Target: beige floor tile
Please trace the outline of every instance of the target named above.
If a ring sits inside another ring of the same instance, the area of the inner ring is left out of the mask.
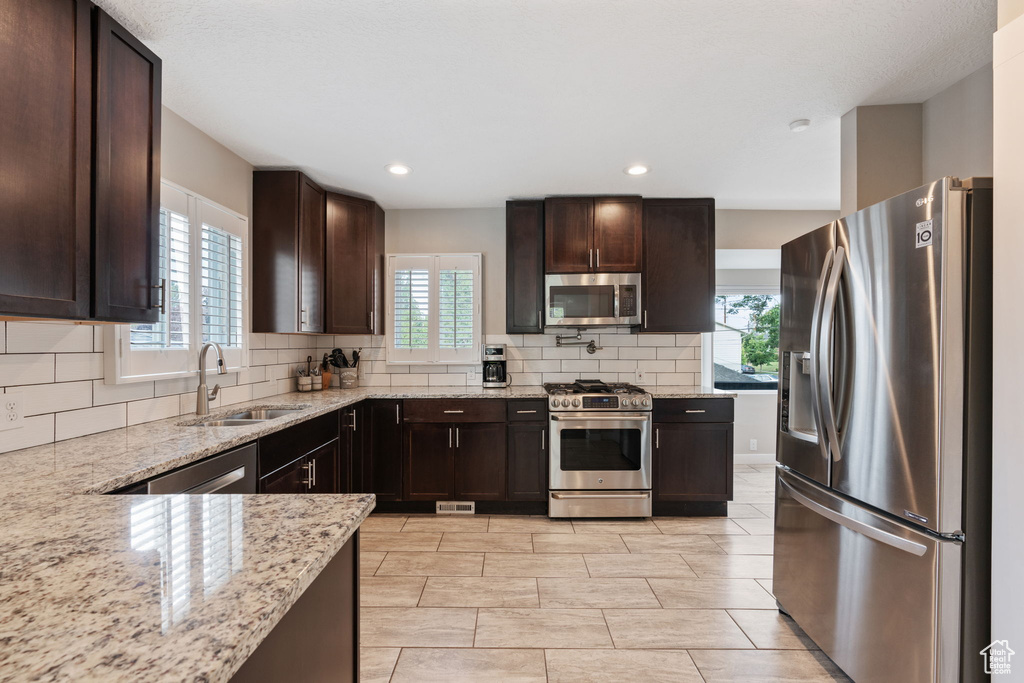
[[[728,517],[733,519],[748,518],[762,519],[766,516],[751,504],[728,502]]]
[[[790,617],[782,614],[776,609],[729,609],[729,613],[758,649],[793,650],[818,649],[814,643]]]
[[[375,573],[385,557],[386,552],[368,552],[360,548],[360,576],[371,576]]]
[[[696,574],[692,571],[684,560],[678,554],[585,554],[584,559],[591,576],[596,578],[659,577],[696,578]]]
[[[529,516],[513,516],[491,515],[487,531],[491,533],[574,533],[571,521],[550,519],[545,517]]]
[[[734,466],[734,474],[751,473],[755,473],[759,471],[753,466],[744,464],[743,466],[738,464]]]
[[[483,564],[484,553],[447,553],[425,552],[389,552],[377,571],[377,576],[402,575],[429,576],[480,576]]]
[[[628,551],[619,535],[615,534],[586,534],[576,533],[571,536],[563,534],[533,534],[534,552],[541,553],[623,553]]]
[[[771,555],[773,551],[774,536],[769,535],[761,535],[757,536],[749,535],[744,536],[724,535],[714,535],[710,537],[730,555]]]
[[[770,579],[773,574],[773,556],[755,555],[717,555],[683,554],[684,559],[693,571],[701,578],[758,578]]]
[[[735,534],[744,535],[748,533],[734,521],[726,518],[707,518],[693,517],[687,518],[673,517],[655,518],[655,523],[664,534],[678,535],[683,534]]]
[[[394,516],[384,516],[373,514],[360,525],[360,532],[396,532],[401,531],[408,517],[404,515]]]
[[[559,554],[487,553],[483,569],[483,576],[532,577],[588,577],[589,573],[582,554]]]
[[[759,503],[753,504],[753,507],[763,514],[767,517],[774,519],[775,513],[774,507],[774,503],[772,502],[767,504],[763,503]]]
[[[441,540],[442,533],[371,532],[360,533],[360,549],[371,551],[436,551]]]
[[[692,554],[724,554],[722,548],[706,535],[623,535],[622,539],[625,543],[630,553],[670,553],[687,555]]]
[[[764,589],[773,594],[773,579],[756,579],[757,581]]]
[[[456,516],[434,515],[421,515],[419,516],[410,516],[403,528],[403,532],[487,532],[489,516]]]
[[[484,681],[499,681],[511,683],[545,683],[547,679],[543,649],[464,649],[444,648],[440,649],[404,649],[395,668],[391,683],[478,683]]]
[[[612,642],[601,611],[596,609],[480,609],[477,621],[475,647],[526,648],[545,647],[554,648],[613,648]]]
[[[736,524],[743,528],[746,532],[752,535],[770,535],[774,533],[774,520],[766,518],[761,519],[737,519]]]
[[[771,609],[775,607],[775,599],[753,579],[687,579],[653,578],[648,582],[664,608],[741,609]]]
[[[421,576],[370,576],[361,578],[359,589],[361,606],[389,606],[414,607],[418,605],[426,578]]]
[[[422,608],[368,607],[360,609],[360,636],[362,645],[368,647],[472,647],[478,610],[471,608]]]
[[[625,681],[642,681],[646,683],[703,683],[703,679],[685,650],[596,650],[548,649],[546,653],[548,681],[552,683],[621,683]]]
[[[477,533],[455,532],[444,532],[439,551],[460,552],[533,552],[532,534],[527,533],[493,533],[481,532]]]
[[[738,503],[751,504],[762,512],[765,512],[765,508],[769,508],[774,509],[775,493],[758,490],[739,490],[734,492],[734,501]]]
[[[673,609],[648,610],[620,609],[605,609],[604,613],[616,648],[688,649],[693,648],[723,648],[738,649],[754,647],[725,610]]]
[[[401,648],[372,648],[362,647],[360,651],[360,683],[389,683],[396,662],[401,651]]]
[[[419,603],[420,606],[453,607],[539,607],[537,580],[532,578],[489,577],[429,577]]]
[[[661,605],[645,579],[639,578],[537,578],[540,597],[540,606],[545,609],[550,608],[659,608]]]
[[[657,534],[662,532],[651,518],[641,518],[635,520],[577,519],[571,521],[576,534],[595,533],[621,534],[625,533],[636,534],[652,533]]]
[[[738,652],[718,650],[700,650],[690,649],[690,655],[707,683],[764,683],[768,681],[775,683],[823,683],[829,681],[851,681],[821,651],[777,651],[765,650]]]

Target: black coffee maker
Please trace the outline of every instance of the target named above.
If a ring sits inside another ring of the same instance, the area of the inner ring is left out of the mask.
[[[505,388],[508,384],[508,377],[505,353],[507,347],[503,344],[484,344],[482,348],[483,361],[482,376],[482,387],[487,388]]]

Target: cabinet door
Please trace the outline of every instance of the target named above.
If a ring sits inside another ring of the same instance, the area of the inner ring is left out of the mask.
[[[403,445],[402,400],[374,400],[366,403],[364,414],[369,434],[364,436],[363,444],[364,480],[368,486],[362,490],[374,493],[382,500],[403,500]],[[363,428],[359,421],[361,416],[357,414],[357,431]]]
[[[327,193],[326,259],[326,332],[332,334],[371,334],[372,280],[372,257],[370,251],[372,212],[373,203],[366,200],[332,193]]]
[[[84,0],[39,0],[32,2],[5,2],[1,11],[4,28],[0,34],[0,153],[0,304],[0,315],[52,317],[85,319],[90,316],[90,258],[92,253],[90,223],[92,111],[92,58],[91,3]]]
[[[159,317],[161,303],[167,295],[159,280],[159,195],[160,167],[161,60],[138,40],[101,10],[97,10],[96,49],[95,53],[94,194],[93,313],[97,319],[124,322],[156,322]]]
[[[319,448],[306,456],[307,461],[312,465],[310,474],[311,484],[309,488],[309,493],[343,493],[339,488],[340,450],[340,439],[335,440]]]
[[[506,500],[506,425],[502,423],[481,423],[477,424],[455,424],[455,498],[459,500],[490,501]]]
[[[536,424],[510,424],[508,428],[507,451],[508,500],[519,501],[543,501],[548,499],[548,474],[547,423]]]
[[[715,285],[714,199],[659,199],[643,201],[643,229],[642,332],[673,333],[710,332],[714,330],[713,310]]]
[[[590,198],[557,197],[545,199],[545,273],[585,273],[593,270],[593,245],[592,240],[594,209],[594,200]]]
[[[309,463],[304,456],[293,461],[260,479],[259,488],[259,493],[278,493],[287,494],[306,493],[308,489],[309,469]]]
[[[298,240],[300,312],[299,332],[324,332],[324,263],[325,231],[325,192],[303,175],[299,189],[299,231]]]
[[[594,257],[594,272],[613,272],[636,273],[641,271],[642,251],[642,206],[640,197],[603,197],[594,199],[594,226],[593,235]]]
[[[450,500],[454,497],[454,426],[447,424],[423,423],[411,423],[405,425],[404,499],[414,501]]]
[[[715,423],[655,423],[655,433],[652,463],[653,483],[653,498],[657,501],[725,501],[732,499],[733,467],[733,424]]]
[[[361,450],[353,426],[357,419],[354,414],[357,410],[358,404],[344,408],[339,411],[339,460],[338,493],[352,493],[365,490],[362,485]]]
[[[506,205],[506,331],[510,334],[543,332],[544,282],[544,201],[531,201],[509,201]]]

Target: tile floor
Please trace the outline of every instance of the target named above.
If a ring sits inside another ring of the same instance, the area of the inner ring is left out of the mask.
[[[773,467],[757,465],[735,467],[734,500],[724,518],[661,518],[637,520],[550,520],[545,517],[489,516],[373,515],[362,525],[361,632],[362,680],[366,683],[492,681],[582,683],[629,680],[715,683],[731,681],[849,681],[788,618],[778,614],[771,592],[772,562]]]

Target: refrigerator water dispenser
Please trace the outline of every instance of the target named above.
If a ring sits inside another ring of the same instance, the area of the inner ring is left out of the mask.
[[[782,359],[783,363],[780,374],[782,384],[781,389],[780,430],[800,439],[816,443],[818,439],[812,410],[812,392],[811,385],[813,378],[811,371],[811,360],[809,352],[784,352]]]

